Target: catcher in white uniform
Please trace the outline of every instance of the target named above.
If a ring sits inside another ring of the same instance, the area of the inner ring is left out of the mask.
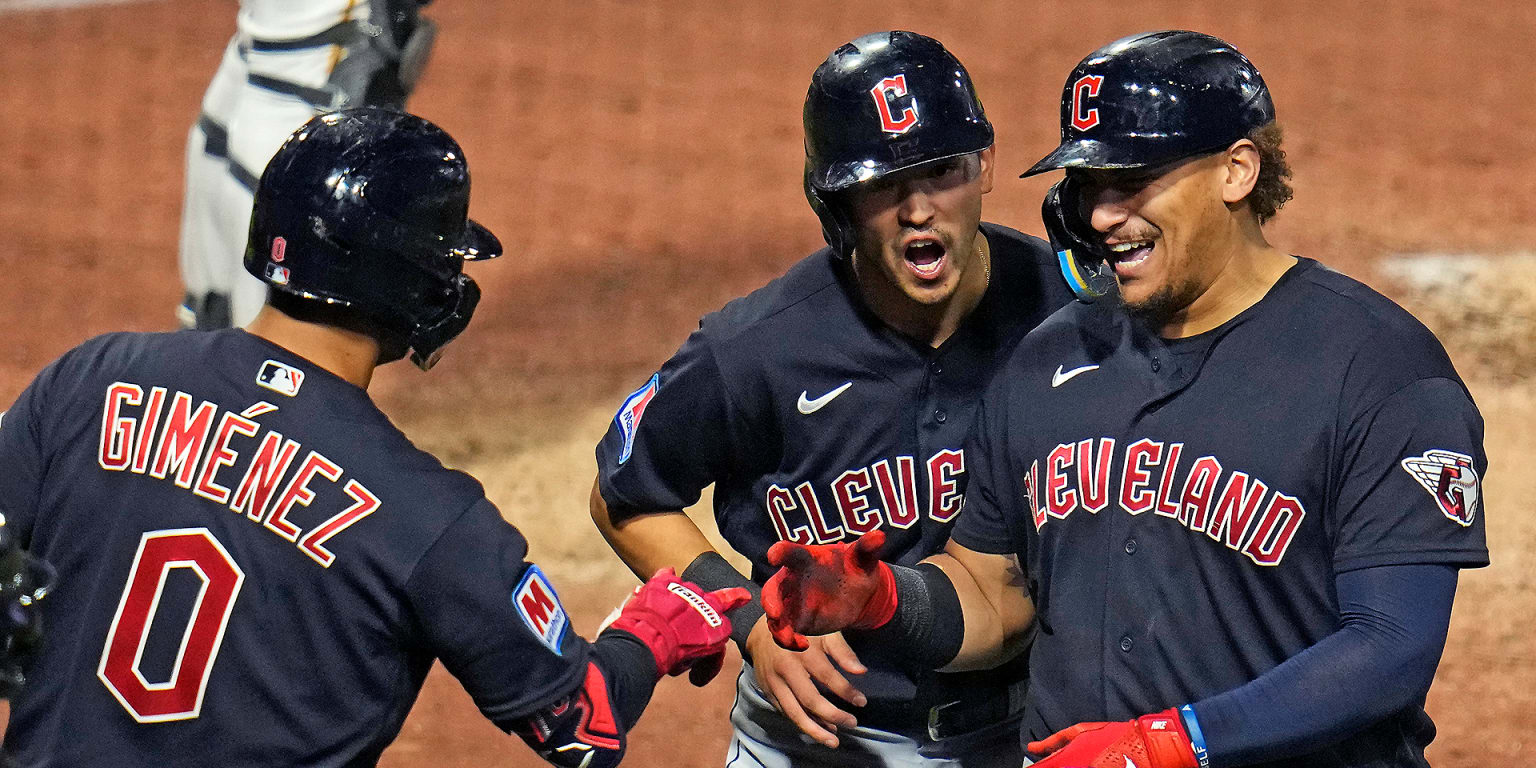
[[[178,261],[186,296],[176,314],[183,327],[209,329],[245,325],[262,305],[267,292],[263,283],[247,274],[242,267],[255,185],[272,154],[295,129],[317,114],[348,106],[375,105],[401,109],[428,59],[436,26],[417,12],[430,0],[241,0],[236,32],[202,101],[201,113],[189,133],[185,192]]]

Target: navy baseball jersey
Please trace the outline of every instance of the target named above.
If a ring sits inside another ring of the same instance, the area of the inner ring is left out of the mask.
[[[987,293],[954,334],[938,348],[915,342],[885,325],[862,304],[842,263],[825,248],[798,263],[780,278],[708,316],[662,369],[624,402],[597,450],[600,491],[614,519],[697,503],[703,488],[714,482],[714,513],[723,537],[752,563],[752,578],[760,584],[774,572],[765,562],[766,550],[779,539],[818,545],[853,539],[878,528],[888,536],[884,559],[909,565],[940,549],[962,508],[967,462],[963,447],[977,401],[998,364],[1025,333],[1070,299],[1046,243],[998,225],[981,225],[991,247],[993,270]],[[876,669],[857,683],[871,700],[911,698],[914,685],[900,673]]]
[[[24,690],[13,702],[4,748],[26,766],[371,766],[397,733],[435,657],[460,680],[486,716],[504,727],[579,687],[591,649],[574,633],[547,579],[525,560],[526,542],[486,499],[478,482],[413,447],[359,388],[281,348],[238,329],[210,333],[112,334],[86,342],[43,371],[0,422],[0,510],[30,550],[57,565],[61,580],[43,607],[47,637]]]
[[[1024,565],[1039,618],[1025,726],[1033,740],[1080,721],[1122,720],[1205,698],[1245,684],[1335,631],[1341,621],[1333,584],[1338,572],[1392,564],[1487,565],[1479,480],[1486,467],[1481,417],[1438,340],[1409,314],[1367,286],[1303,258],[1259,302],[1216,330],[1188,339],[1162,341],[1107,302],[1070,305],[1025,338],[983,399],[975,432],[966,452],[971,471],[966,512],[953,532],[956,543],[981,552],[1017,554]],[[1315,754],[1273,766],[1414,766],[1434,728],[1417,705]]]

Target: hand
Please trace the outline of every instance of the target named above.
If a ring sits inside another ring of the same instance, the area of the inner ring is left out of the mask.
[[[651,651],[656,661],[658,675],[677,675],[690,670],[690,682],[702,687],[719,672],[723,663],[725,647],[730,638],[731,625],[726,612],[750,600],[752,596],[746,589],[735,587],[710,592],[678,578],[671,567],[660,570],[648,581],[636,588],[620,607],[617,616],[605,628],[625,631],[640,639]]]
[[[1047,759],[1035,763],[1033,768],[1145,768],[1198,768],[1199,764],[1190,739],[1177,709],[1168,710],[1129,721],[1109,723],[1097,722],[1079,723],[1056,733],[1046,739],[1027,744],[1028,751],[1037,754],[1051,754]]]
[[[867,670],[839,633],[810,639],[807,650],[799,652],[782,649],[773,641],[764,618],[752,628],[746,643],[759,689],[802,731],[827,747],[836,748],[839,743],[836,730],[857,726],[857,718],[828,699],[814,684],[818,681],[838,697],[857,706],[865,706],[867,698],[845,678],[842,673],[865,674]]]
[[[822,635],[847,629],[868,629],[880,626],[889,620],[895,609],[894,576],[889,566],[879,560],[878,552],[884,542],[884,533],[877,530],[864,535],[853,544],[807,545],[784,541],[777,542],[765,553],[768,564],[781,567],[764,585],[762,600],[770,632],[779,646],[798,651],[809,647],[805,635]]]

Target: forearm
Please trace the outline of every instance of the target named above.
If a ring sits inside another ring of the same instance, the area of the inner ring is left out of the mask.
[[[1033,637],[1034,613],[1016,560],[1010,556],[984,555],[966,550],[936,554],[926,560],[940,568],[954,585],[962,613],[963,641],[956,655],[942,670],[946,672],[989,669],[1009,660],[1027,648]]]
[[[647,579],[658,570],[670,566],[680,574],[702,553],[714,551],[708,539],[682,510],[661,510],[615,522],[595,481],[589,499],[589,510],[596,526],[614,551],[641,580]]]
[[[1239,765],[1312,752],[1421,701],[1430,684],[1444,646],[1458,572],[1451,566],[1422,565],[1379,567],[1343,574],[1337,580],[1343,622],[1337,631],[1248,684],[1192,705],[1215,766]]]

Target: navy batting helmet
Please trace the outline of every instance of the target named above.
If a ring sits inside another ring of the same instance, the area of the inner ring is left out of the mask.
[[[429,369],[445,346],[466,327],[481,295],[474,281],[463,273],[463,262],[499,257],[502,245],[493,234],[467,217],[471,177],[461,148],[444,130],[419,117],[384,109],[369,107],[337,111],[311,119],[285,142],[266,167],[256,190],[245,269],[278,290],[306,299],[348,307],[404,340],[416,365]]]
[[[1060,168],[1123,169],[1158,166],[1186,157],[1224,148],[1252,130],[1275,120],[1275,110],[1268,90],[1255,65],[1228,43],[1203,33],[1176,30],[1144,33],[1120,39],[1086,56],[1068,76],[1061,100],[1061,144],[1022,175],[1027,176]]]
[[[1181,159],[1220,150],[1276,118],[1268,89],[1255,66],[1231,45],[1215,37],[1191,31],[1174,30],[1144,33],[1120,39],[1091,53],[1077,65],[1067,79],[1061,101],[1061,144],[1022,175],[1028,176],[1055,169],[1090,169],[1113,170],[1158,167]],[[1081,210],[1077,182],[1070,174],[1050,189],[1041,208],[1044,222],[1065,278],[1080,301],[1092,301],[1114,290],[1115,280],[1101,243]]]
[[[886,31],[862,36],[836,49],[814,72],[803,110],[805,137],[805,193],[821,221],[826,242],[840,255],[847,255],[854,247],[853,227],[845,209],[836,202],[835,195],[861,183],[916,166],[980,151],[992,145],[994,134],[965,67],[936,40],[910,31]]]

